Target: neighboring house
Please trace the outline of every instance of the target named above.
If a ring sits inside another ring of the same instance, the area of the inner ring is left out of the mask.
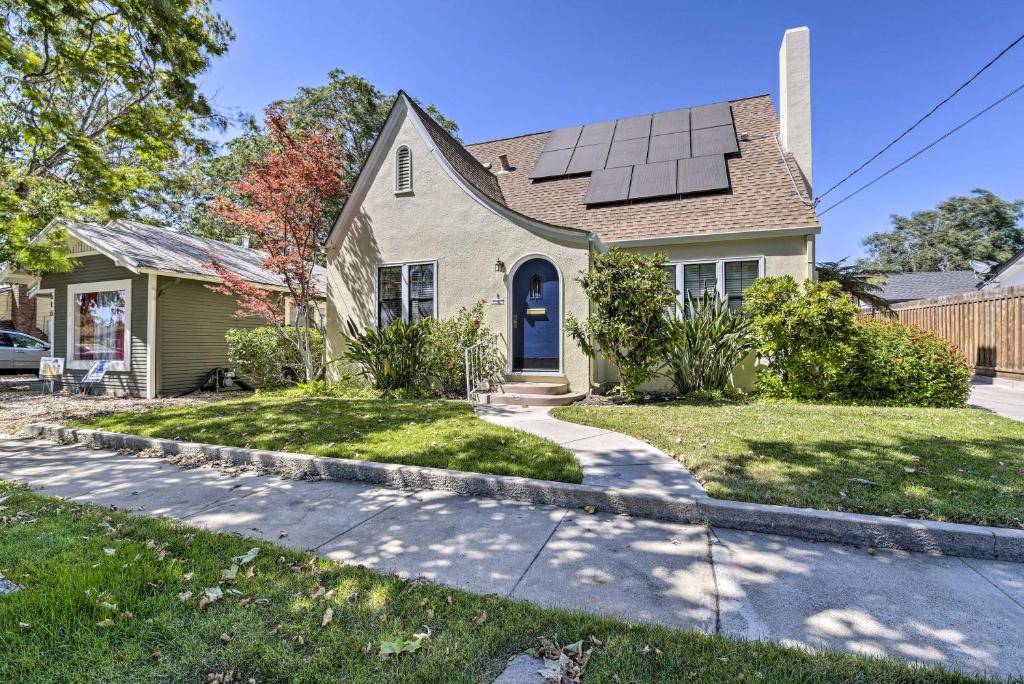
[[[881,290],[878,294],[891,305],[903,302],[967,293],[976,291],[981,284],[978,276],[971,270],[965,271],[933,272],[916,272],[881,275],[879,279],[884,279],[885,283],[879,283]],[[861,303],[861,307],[870,308],[867,304]]]
[[[341,353],[347,320],[362,328],[403,320],[450,316],[480,300],[486,300],[485,322],[502,335],[510,380],[566,382],[576,392],[616,379],[603,362],[592,363],[564,332],[566,316],[587,317],[590,305],[575,277],[590,266],[593,254],[613,247],[668,255],[668,274],[679,291],[713,289],[736,304],[756,277],[790,275],[800,281],[813,277],[815,238],[821,227],[810,202],[811,155],[809,33],[805,28],[787,31],[780,52],[781,127],[768,94],[701,106],[681,99],[681,108],[652,115],[626,111],[621,119],[467,145],[460,144],[401,91],[327,242],[328,305],[327,328],[328,357]],[[684,87],[685,77],[670,87]]]
[[[1001,288],[1024,285],[1024,250],[1022,250],[991,272],[982,289],[990,289]]]
[[[34,278],[28,274],[0,273],[0,281],[31,283],[37,296],[50,296],[54,305],[52,355],[65,358],[65,384],[74,388],[96,360],[112,361],[101,387],[103,392],[122,396],[151,397],[180,393],[195,388],[212,369],[228,365],[225,332],[230,328],[265,326],[263,319],[235,317],[239,305],[234,297],[211,291],[207,286],[222,280],[209,265],[214,259],[237,275],[272,292],[287,292],[279,276],[260,267],[266,255],[259,251],[136,222],[117,220],[104,225],[54,222],[68,232],[67,246],[77,264],[72,271]],[[317,276],[323,290],[323,270],[318,267]]]
[[[0,283],[0,328],[19,330],[44,339],[49,339],[52,334],[52,300],[45,297],[33,296],[28,287]]]

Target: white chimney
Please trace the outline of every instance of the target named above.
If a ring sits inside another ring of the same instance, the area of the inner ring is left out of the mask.
[[[812,186],[812,152],[810,64],[810,30],[806,26],[787,30],[784,35],[779,55],[781,141],[786,150],[792,154],[808,186]]]

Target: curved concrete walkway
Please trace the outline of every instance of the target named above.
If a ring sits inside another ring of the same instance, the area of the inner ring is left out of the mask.
[[[483,420],[514,429],[519,429],[552,441],[572,452],[583,467],[583,484],[669,495],[684,495],[692,497],[708,496],[700,483],[680,462],[650,444],[618,432],[562,421],[550,415],[550,407],[522,407],[480,404],[475,410]]]

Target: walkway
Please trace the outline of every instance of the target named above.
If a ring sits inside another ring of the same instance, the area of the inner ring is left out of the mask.
[[[550,416],[550,407],[522,407],[495,405],[476,405],[476,412],[484,420],[504,426],[522,430],[555,442],[572,452],[583,467],[584,476],[583,484],[671,495],[707,496],[699,481],[677,460],[645,442],[617,432],[562,421]]]
[[[861,549],[773,536],[645,520],[430,491],[411,492],[352,482],[283,480],[249,473],[228,475],[209,468],[181,469],[161,459],[20,439],[0,439],[0,479],[29,483],[43,492],[82,502],[133,509],[138,514],[172,517],[208,529],[250,536],[408,577],[422,577],[473,592],[509,595],[544,606],[580,609],[676,627],[846,651],[898,657],[1006,676],[1024,672],[1024,565]]]
[[[1024,383],[1006,384],[992,384],[972,381],[971,392],[968,402],[969,406],[989,411],[1015,420],[1024,421]]]

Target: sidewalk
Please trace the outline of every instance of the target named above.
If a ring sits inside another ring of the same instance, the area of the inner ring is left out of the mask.
[[[1024,421],[1024,390],[1002,384],[991,384],[974,381],[971,385],[971,392],[968,401],[969,406],[989,411],[1015,420]]]
[[[20,439],[0,439],[0,479],[29,483],[46,494],[180,520],[216,531],[233,532],[315,552],[326,557],[408,577],[421,577],[475,592],[509,595],[545,606],[581,609],[681,628],[913,660],[1008,677],[1024,672],[1024,565],[861,549],[772,536],[637,519],[483,498],[469,498],[438,491],[413,492],[351,482],[285,480],[248,473],[228,475],[209,468],[181,469],[161,459]],[[601,452],[599,443],[584,445]]]

